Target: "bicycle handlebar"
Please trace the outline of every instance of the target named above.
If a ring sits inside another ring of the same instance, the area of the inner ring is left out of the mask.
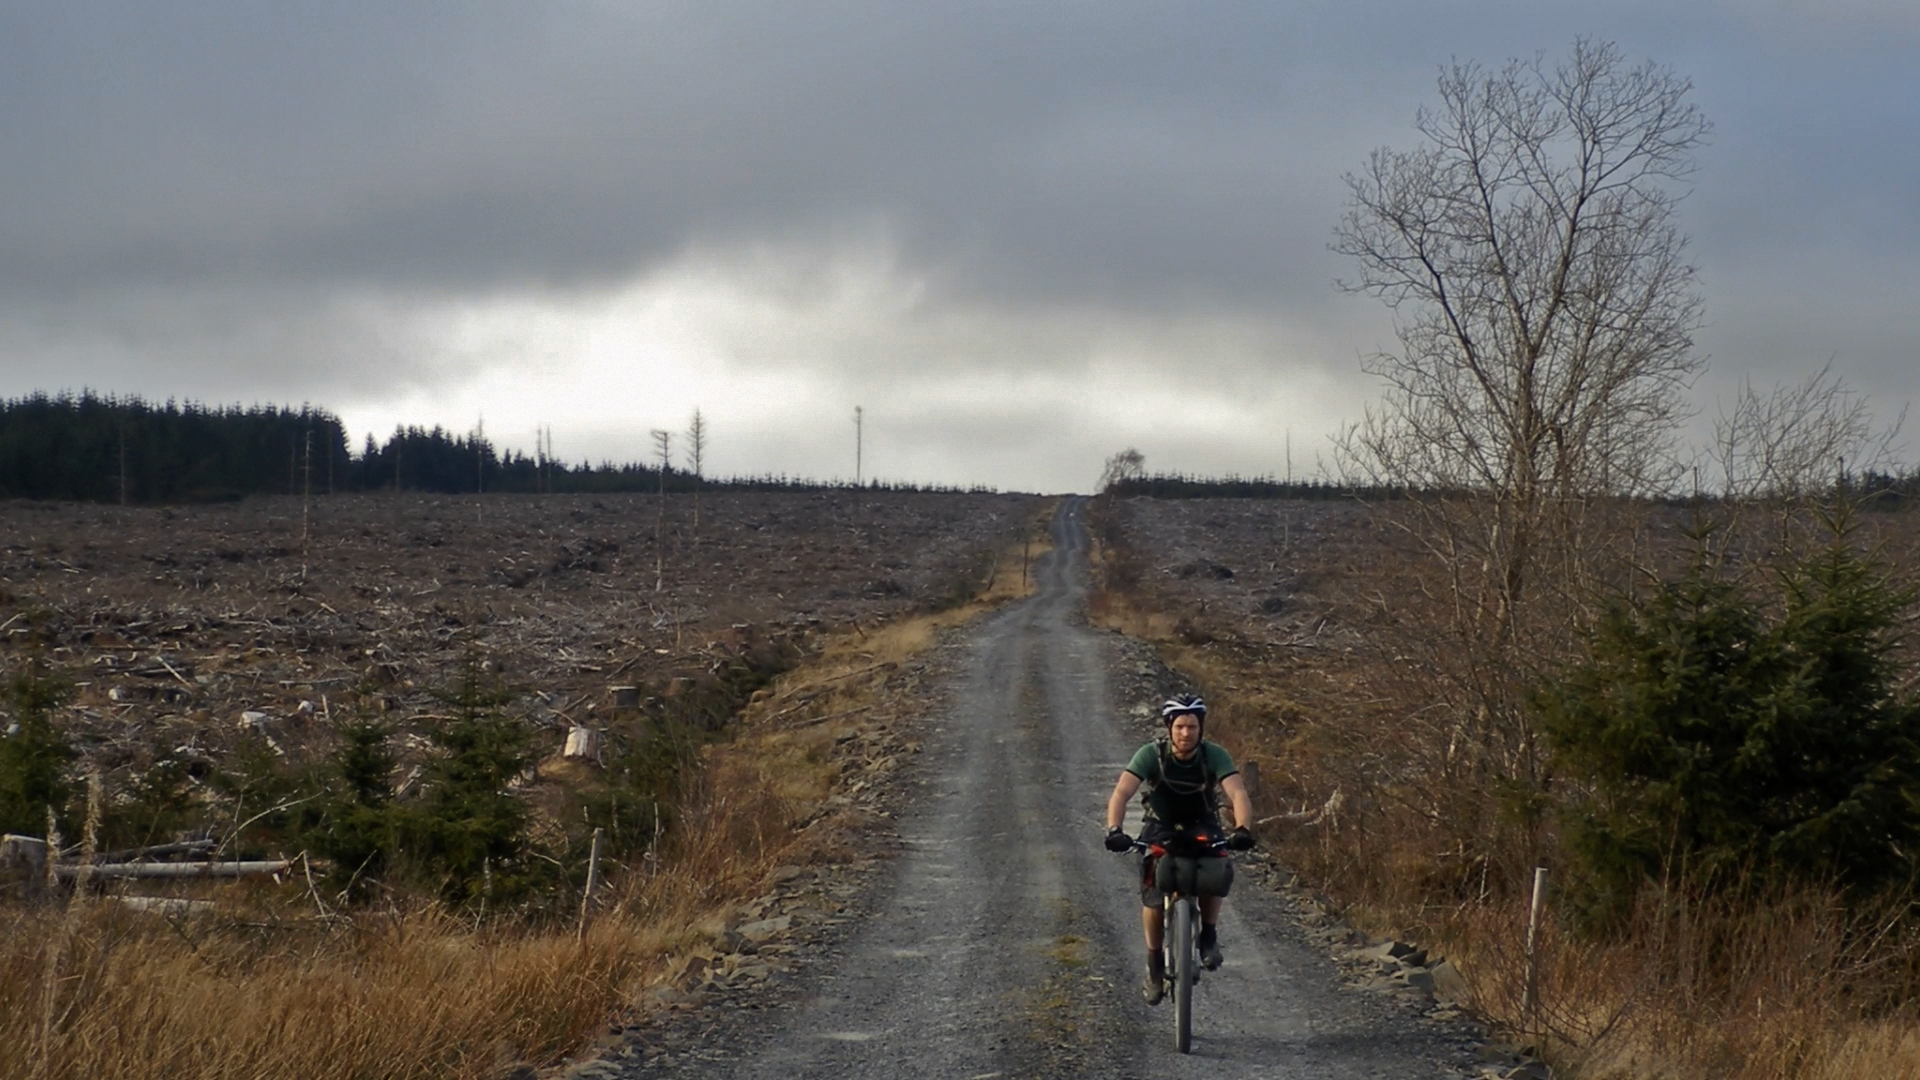
[[[1162,855],[1170,853],[1164,844],[1154,843],[1149,843],[1139,838],[1131,838],[1131,845],[1128,853],[1139,852],[1152,853],[1157,847]],[[1229,850],[1229,845],[1227,839],[1223,838],[1211,838],[1204,842],[1197,845],[1219,854]]]

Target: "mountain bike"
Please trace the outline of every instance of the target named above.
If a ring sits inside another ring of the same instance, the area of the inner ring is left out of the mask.
[[[1162,952],[1163,971],[1173,994],[1177,1052],[1190,1053],[1194,989],[1200,976],[1197,940],[1201,924],[1198,899],[1202,895],[1224,895],[1231,882],[1231,860],[1226,857],[1226,838],[1195,832],[1152,843],[1134,839],[1133,850],[1155,856],[1155,883],[1163,898]]]

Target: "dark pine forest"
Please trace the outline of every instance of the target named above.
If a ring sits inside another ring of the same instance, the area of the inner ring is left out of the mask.
[[[209,406],[171,401],[159,406],[138,398],[84,394],[37,394],[0,402],[0,498],[118,502],[133,504],[232,501],[248,496],[393,490],[456,494],[482,492],[615,493],[692,490],[814,490],[845,485],[772,475],[714,480],[658,464],[568,463],[496,450],[483,436],[410,426],[398,429],[380,443],[370,433],[357,453],[350,447],[343,423],[327,410],[311,406]],[[884,490],[946,490],[875,482],[866,486]]]

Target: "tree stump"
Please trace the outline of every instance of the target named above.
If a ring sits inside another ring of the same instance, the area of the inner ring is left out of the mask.
[[[563,757],[568,759],[583,760],[598,762],[600,750],[600,732],[583,726],[574,726],[569,731],[563,748]]]
[[[27,836],[8,834],[0,837],[0,893],[17,895],[29,901],[41,899],[45,894],[46,876],[47,844],[43,839]]]

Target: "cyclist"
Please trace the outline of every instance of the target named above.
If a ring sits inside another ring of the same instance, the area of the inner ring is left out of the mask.
[[[1236,825],[1227,842],[1235,851],[1251,848],[1252,807],[1244,782],[1227,750],[1203,739],[1206,705],[1198,695],[1179,695],[1165,702],[1162,708],[1163,735],[1139,748],[1120,774],[1108,802],[1106,848],[1117,853],[1130,850],[1134,841],[1122,829],[1127,803],[1144,785],[1142,842],[1163,842],[1179,828],[1220,836],[1216,805],[1220,792],[1228,798]],[[1149,1004],[1157,1004],[1164,994],[1163,897],[1154,884],[1153,856],[1143,859],[1142,918],[1149,967],[1142,991]],[[1211,971],[1223,962],[1216,929],[1225,896],[1199,897],[1202,927],[1197,944],[1202,964]]]

